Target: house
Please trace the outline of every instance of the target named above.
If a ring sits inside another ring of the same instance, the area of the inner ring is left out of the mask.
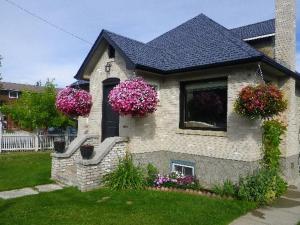
[[[52,162],[52,178],[64,183],[77,186],[82,190],[89,190],[101,184],[101,177],[115,166],[119,157],[129,150],[132,154],[136,163],[144,164],[153,163],[164,175],[175,170],[187,175],[196,175],[202,184],[208,187],[229,179],[237,183],[240,176],[245,176],[258,168],[261,157],[262,134],[259,121],[250,121],[240,117],[233,110],[234,102],[239,92],[244,86],[261,82],[261,74],[256,72],[261,68],[264,80],[278,84],[288,100],[288,108],[282,117],[287,125],[287,132],[283,139],[281,164],[284,175],[288,182],[292,183],[299,178],[299,162],[300,92],[300,75],[295,71],[296,17],[296,0],[276,0],[276,18],[258,23],[232,29],[228,29],[202,14],[182,24],[147,43],[140,42],[103,29],[74,78],[90,82],[90,92],[93,98],[93,105],[89,118],[80,118],[78,137],[63,154],[54,154]],[[107,101],[108,92],[121,81],[140,75],[158,90],[160,102],[156,113],[145,118],[122,117],[113,112]],[[95,144],[95,154],[91,160],[82,160],[77,150],[85,141]],[[199,101],[199,95],[207,107],[197,107],[192,101]]]
[[[14,83],[8,82],[1,82],[0,97],[0,103],[1,107],[4,104],[8,104],[14,101],[19,98],[24,91],[41,92],[44,88],[41,86],[25,84]],[[4,115],[2,117],[4,126],[3,128],[10,131],[19,130],[19,127],[8,117]]]

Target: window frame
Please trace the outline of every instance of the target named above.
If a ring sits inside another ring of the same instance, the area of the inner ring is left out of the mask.
[[[111,45],[109,43],[108,48],[108,58],[110,59],[114,59],[115,57],[115,48]]]
[[[175,166],[179,166],[189,168],[193,169],[192,170],[192,176],[195,176],[195,167],[193,166],[188,165],[175,162],[172,162],[171,165],[171,172],[176,172],[175,167]],[[185,176],[190,176],[188,175],[182,174]]]
[[[19,92],[17,91],[10,90],[8,94],[10,95],[8,95],[10,99],[18,99],[19,97]],[[13,92],[16,93],[16,98],[15,96],[11,96],[12,91]]]
[[[226,81],[227,85],[227,106],[226,119],[227,121],[228,113],[228,78],[226,77],[218,77],[220,78],[215,78],[209,79],[185,81],[180,82],[180,93],[179,106],[180,114],[179,127],[180,129],[191,130],[199,130],[218,131],[227,131],[228,124],[226,122],[226,127],[222,128],[206,127],[186,127],[184,123],[185,123],[185,111],[186,93],[185,86],[188,84],[190,84],[198,82],[202,82],[221,81]]]

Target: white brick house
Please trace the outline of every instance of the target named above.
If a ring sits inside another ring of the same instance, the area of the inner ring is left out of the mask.
[[[295,72],[296,14],[296,0],[276,0],[276,19],[266,21],[230,30],[223,27],[202,14],[188,21],[148,43],[143,43],[103,30],[82,65],[76,76],[80,80],[88,80],[90,84],[90,92],[93,98],[93,105],[89,118],[79,118],[79,136],[64,154],[54,154],[52,178],[77,186],[82,190],[87,190],[100,185],[101,176],[113,167],[105,166],[111,162],[115,165],[117,153],[112,155],[112,151],[118,151],[120,156],[124,154],[125,148],[132,153],[137,163],[146,164],[150,162],[157,166],[161,173],[168,173],[172,170],[180,170],[187,174],[195,174],[202,184],[209,186],[229,179],[235,182],[241,177],[258,168],[261,157],[261,133],[259,121],[249,121],[238,116],[233,110],[233,105],[239,91],[248,84],[255,84],[261,80],[257,74],[258,64],[262,68],[265,80],[277,84],[284,92],[289,103],[288,108],[282,117],[289,126],[282,145],[282,168],[287,180],[292,183],[299,178],[299,167],[300,89],[298,85],[300,75]],[[119,82],[135,76],[141,76],[157,88],[160,101],[157,112],[145,118],[120,117],[113,112],[107,102],[107,93]],[[220,100],[219,108],[213,105],[204,109],[190,106],[197,96],[195,93],[208,95],[213,99]],[[95,144],[95,154],[92,160],[81,160],[78,154],[78,147],[87,140]],[[82,174],[89,174],[84,179]],[[88,171],[83,173],[84,167]]]

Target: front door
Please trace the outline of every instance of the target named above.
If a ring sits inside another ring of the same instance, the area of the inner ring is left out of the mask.
[[[119,117],[118,113],[114,112],[112,108],[108,102],[108,97],[109,93],[116,85],[120,83],[120,80],[117,78],[109,78],[103,81],[103,93],[102,114],[102,133],[101,138],[102,136],[102,141],[109,137],[119,136]]]

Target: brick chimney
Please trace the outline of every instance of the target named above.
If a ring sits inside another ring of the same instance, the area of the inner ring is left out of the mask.
[[[276,33],[275,38],[275,60],[285,66],[294,71],[295,71],[296,55],[296,0],[275,0],[275,16],[276,20],[275,25],[275,29]]]

